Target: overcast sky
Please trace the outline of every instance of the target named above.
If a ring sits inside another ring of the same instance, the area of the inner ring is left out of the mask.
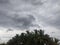
[[[60,0],[0,0],[0,42],[3,41],[1,42],[6,42],[8,40],[16,34],[20,34],[20,33],[25,31],[25,29],[37,29],[35,28],[40,29],[41,28],[45,30],[46,33],[54,37],[60,38],[60,34],[59,36],[60,32]]]

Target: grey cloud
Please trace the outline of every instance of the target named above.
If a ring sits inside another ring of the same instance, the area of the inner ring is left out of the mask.
[[[48,24],[58,29],[60,29],[60,6],[57,2],[57,8],[55,8],[54,11],[53,9],[51,14],[53,15],[50,19],[49,17],[49,21],[47,21]],[[58,1],[59,2],[60,2],[60,1]]]
[[[0,0],[0,27],[7,28],[8,30],[6,30],[8,32],[8,31],[12,31],[13,32],[13,29],[22,29],[23,31],[24,29],[29,29],[30,27],[31,29],[33,28],[36,27],[36,28],[40,28],[40,26],[39,25],[42,24],[44,28],[44,25],[46,25],[48,27],[49,26],[59,29],[58,28],[60,29],[60,0]],[[9,35],[7,37],[4,37],[4,38],[7,38],[8,37],[8,38],[12,36],[9,36]],[[1,37],[3,37],[2,35]],[[31,28],[31,27],[33,27]],[[12,34],[11,34],[12,35]]]
[[[9,29],[5,32],[13,31],[13,29]]]
[[[11,0],[11,1],[10,0],[0,0],[1,3],[1,5],[0,5],[1,7],[0,7],[0,25],[1,27],[5,27],[5,28],[19,28],[19,29],[25,29],[36,26],[36,27],[39,27],[39,25],[35,24],[33,22],[35,22],[36,19],[35,19],[35,17],[33,16],[33,14],[30,14],[31,12],[29,12],[29,15],[28,12],[25,11],[26,12],[26,14],[24,14],[24,11],[22,11],[23,10],[31,9],[31,7],[33,7],[32,5],[33,5],[32,3],[34,3],[35,6],[35,3],[42,2],[38,0],[38,1],[37,0],[34,1],[34,0],[32,1],[32,0],[30,0],[28,1],[28,0],[26,0],[24,1],[24,0],[22,1],[22,0],[15,0],[15,1],[14,0]],[[19,15],[18,14],[17,15],[14,13],[14,14],[11,13],[16,12],[15,9],[19,9],[15,7],[20,7],[19,10],[21,10],[20,13],[22,12],[22,14],[20,14]],[[6,6],[1,6],[3,4],[3,5],[6,5],[4,3],[7,3],[7,5]],[[22,5],[27,5],[27,6],[24,6],[22,7]],[[10,1],[10,4],[8,2]],[[25,4],[25,3],[27,3],[27,4]],[[28,7],[30,5],[30,7]],[[21,8],[23,9],[21,10]],[[25,17],[24,15],[26,15]],[[29,4],[30,1],[30,4]],[[22,3],[24,3],[22,4]],[[17,5],[19,5],[17,6]],[[14,1],[14,2],[13,1]],[[27,1],[27,2],[26,2]],[[25,3],[24,2],[25,2]],[[28,3],[27,3],[28,2]],[[21,4],[20,3],[21,3]],[[40,3],[39,4],[40,4]],[[30,4],[31,4],[31,5]],[[37,4],[38,5],[38,4]],[[32,9],[33,10],[33,9]],[[22,16],[22,17],[21,17]]]
[[[40,22],[41,21],[47,26],[51,26],[56,28],[59,29],[60,29],[60,13],[56,13],[54,14],[50,17],[46,16],[40,16],[39,20],[40,18]]]
[[[22,0],[29,3],[33,5],[42,5],[44,3],[40,1],[42,0]]]
[[[31,16],[33,15],[29,15],[26,17],[15,17],[14,16],[13,21],[17,24],[16,27],[23,28],[28,28],[34,23],[31,23],[35,21],[35,17]]]
[[[10,28],[23,29],[27,29],[35,25],[37,25],[32,23],[36,21],[34,20],[36,20],[34,16],[29,14],[19,14],[21,15],[15,14],[17,15],[13,14],[15,15],[13,16],[10,15],[10,17],[7,13],[6,15],[7,11],[6,13],[2,12],[0,12],[0,25],[1,27]],[[24,17],[24,15],[25,15],[25,16]]]
[[[48,22],[48,24],[49,24],[54,27],[58,29],[60,29],[60,16],[58,14],[55,19]]]
[[[40,19],[39,17],[40,23],[42,20],[43,24],[43,25],[55,27],[55,28],[60,29],[60,15],[53,15],[53,16],[48,18],[46,15],[46,17],[44,16],[40,16]]]
[[[42,21],[46,26],[50,26],[55,28],[60,29],[60,3],[59,2],[60,2],[60,0],[49,0],[47,1],[46,5],[43,5],[43,7],[45,7],[45,8],[41,8],[43,13],[41,13],[41,15],[38,16],[38,18],[39,18],[40,22]],[[46,6],[47,5],[47,6]],[[41,12],[41,11],[40,12]]]
[[[60,10],[57,8],[54,9],[55,6],[56,6],[56,4],[59,6],[58,4],[60,3],[57,3],[57,2],[59,2],[59,0],[57,1],[55,0],[55,1],[54,0],[52,1],[52,0],[49,0],[48,1],[46,0],[45,2],[44,0],[15,0],[15,1],[14,0],[9,0],[11,4],[9,8],[4,6],[5,8],[2,8],[2,7],[0,9],[2,9],[2,11],[0,11],[0,26],[2,26],[2,27],[13,27],[16,28],[16,27],[22,28],[23,29],[23,28],[28,28],[28,27],[37,26],[39,25],[33,24],[33,22],[36,20],[33,14],[35,14],[36,17],[38,17],[38,19],[37,20],[39,20],[39,22],[42,21],[44,23],[51,26],[58,27],[60,26],[60,21],[59,20],[60,19],[59,16],[56,15],[60,15],[58,14],[59,11],[58,12],[54,12],[57,11],[57,9]],[[18,17],[18,13],[17,16],[14,14],[11,15],[11,13],[16,12],[17,9],[17,12],[22,13],[22,15],[20,13]],[[5,0],[1,0],[1,3],[8,2],[7,0],[5,1]],[[41,11],[39,13],[41,13],[42,10],[42,14],[38,14],[39,9],[41,9]],[[49,17],[52,13],[53,17]],[[24,15],[28,15],[24,17]],[[34,12],[36,11],[36,14]],[[26,14],[23,14],[23,13],[26,13]],[[42,16],[42,15],[45,15],[45,16]],[[52,18],[54,17],[55,19]],[[31,15],[30,13],[32,13]],[[49,7],[49,6],[51,6]],[[20,7],[18,8],[18,7]],[[27,10],[29,10],[27,11]],[[21,17],[21,16],[23,16]],[[14,1],[14,2],[13,1]],[[56,4],[55,3],[56,3]],[[8,4],[9,5],[9,4]],[[52,5],[53,4],[53,5]],[[37,7],[38,6],[38,7]],[[55,10],[56,9],[56,10]],[[29,13],[29,14],[28,13]],[[14,15],[14,16],[13,15]],[[12,16],[13,16],[13,17]],[[57,17],[56,16],[57,16]]]
[[[0,4],[8,4],[9,2],[9,0],[0,0]]]

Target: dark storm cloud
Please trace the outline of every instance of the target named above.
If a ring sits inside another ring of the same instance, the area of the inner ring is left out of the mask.
[[[0,0],[0,3],[7,3],[9,1],[7,0]]]
[[[29,3],[33,5],[42,5],[44,3],[40,1],[42,0],[22,0],[25,2]]]
[[[25,28],[24,29],[28,28],[32,25],[33,25],[32,21],[33,23],[35,21],[35,17],[32,16],[32,15],[28,15],[25,17],[20,17],[18,16],[13,18],[14,23],[15,21],[16,27],[23,28],[21,29]]]
[[[58,27],[56,28],[60,27],[60,22],[59,18],[60,20],[59,15],[57,12],[54,12],[58,10],[56,9],[60,10],[58,9],[60,8],[55,8],[55,7],[60,5],[57,4],[60,4],[59,1],[59,0],[56,1],[56,0],[55,1],[54,3],[54,0],[47,0],[49,1],[45,0],[46,1],[42,0],[0,0],[0,3],[4,5],[5,5],[7,2],[7,5],[6,6],[2,6],[0,5],[1,6],[0,9],[0,26],[5,27],[10,27],[14,28],[12,27],[16,28],[17,27],[22,29],[31,27],[38,26],[37,24],[33,24],[33,22],[37,19],[35,19],[37,16],[38,20],[37,18],[38,22],[43,22],[43,23],[51,26]],[[16,15],[15,12],[16,14],[16,10],[19,14]],[[53,17],[51,18],[50,16],[52,13]],[[53,19],[54,16],[55,19]],[[40,11],[39,13],[37,12]],[[10,4],[9,5],[9,3],[10,3]],[[21,13],[21,14],[20,15],[20,13]],[[28,15],[28,13],[29,13],[29,14]],[[41,14],[40,15],[40,13],[41,13]],[[25,15],[27,16],[24,16]],[[43,16],[44,15],[46,16]],[[56,18],[56,16],[57,16],[57,17]],[[5,4],[4,4],[4,3],[5,3]],[[58,12],[59,12],[59,11],[58,11]]]
[[[25,29],[31,27],[31,25],[33,25],[34,20],[35,22],[35,17],[31,15],[28,15],[24,17],[21,15],[20,16],[16,15],[16,17],[14,14],[14,17],[8,16],[5,14],[4,15],[1,11],[0,16],[0,26],[8,28],[11,27],[9,28],[14,28]],[[21,18],[21,16],[22,16],[22,17]]]
[[[0,4],[8,4],[9,2],[9,0],[0,0]]]
[[[0,27],[4,27],[4,28],[16,28],[16,29],[19,28],[19,29],[27,29],[31,27],[34,27],[39,25],[32,23],[35,22],[36,19],[35,19],[35,17],[33,16],[33,14],[28,14],[28,12],[26,12],[26,14],[24,14],[24,11],[22,12],[22,14],[15,14],[16,11],[14,11],[15,9],[19,9],[15,7],[20,7],[19,10],[21,10],[20,13],[21,13],[22,10],[26,9],[27,7],[29,10],[30,8],[28,8],[28,6],[26,7],[27,6],[21,7],[22,5],[25,5],[26,2],[25,1],[23,2],[22,0],[15,0],[15,1],[14,0],[0,0]],[[32,0],[31,1],[27,1],[30,2],[31,5],[31,2],[33,3],[34,1],[32,2]],[[19,5],[21,3],[21,5]],[[4,5],[2,6],[2,4]],[[5,4],[7,4],[6,6]],[[19,6],[17,6],[18,4]],[[21,10],[21,8],[23,9]],[[9,3],[11,3],[9,4]],[[29,3],[28,4],[29,5]],[[32,5],[31,6],[32,7]],[[24,3],[25,2],[25,3]],[[27,5],[27,4],[26,4]],[[25,16],[24,15],[25,15]]]

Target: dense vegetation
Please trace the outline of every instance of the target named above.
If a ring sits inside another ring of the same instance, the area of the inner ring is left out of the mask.
[[[54,39],[47,34],[46,33],[45,35],[43,30],[35,30],[31,32],[27,31],[25,32],[27,33],[21,33],[20,35],[16,34],[16,36],[9,40],[6,45],[58,45],[57,41],[58,43],[58,39],[54,38],[56,39]]]

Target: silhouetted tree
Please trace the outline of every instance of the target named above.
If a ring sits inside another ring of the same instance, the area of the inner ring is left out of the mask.
[[[7,42],[7,45],[59,45],[57,44],[58,40],[56,38],[53,40],[54,39],[47,34],[44,34],[44,31],[40,29],[41,30],[36,30],[35,28],[35,30],[31,32],[27,31],[25,32],[27,33],[21,33],[19,36],[18,34]]]

